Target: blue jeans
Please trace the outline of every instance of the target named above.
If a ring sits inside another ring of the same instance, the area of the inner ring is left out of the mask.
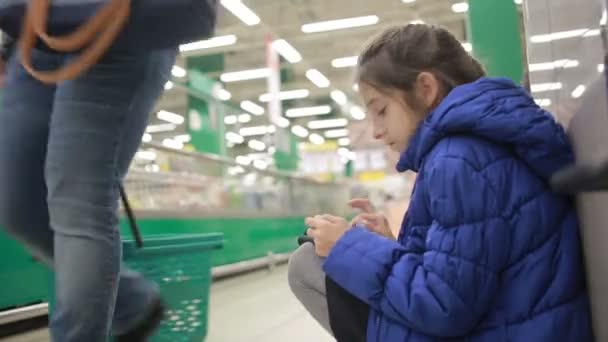
[[[167,80],[176,55],[176,50],[164,50],[146,53],[110,53],[89,71],[75,80],[53,85],[41,84],[26,73],[15,55],[10,59],[0,115],[0,226],[21,242],[37,257],[55,270],[55,306],[51,324],[52,340],[58,342],[106,342],[109,333],[121,334],[138,325],[159,296],[156,285],[143,279],[140,275],[121,266],[121,244],[117,214],[119,194],[117,186],[124,177],[141,140],[151,111]],[[41,70],[55,69],[74,57],[35,51],[33,57],[34,65]]]

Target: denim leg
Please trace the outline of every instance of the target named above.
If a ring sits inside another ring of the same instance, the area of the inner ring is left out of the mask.
[[[160,92],[175,57],[174,51],[160,51],[143,56],[110,56],[96,68],[76,81],[63,83],[63,95],[55,98],[56,88],[33,80],[19,65],[15,57],[9,62],[7,83],[0,113],[0,225],[49,266],[53,266],[53,233],[49,227],[49,213],[46,200],[47,194],[43,173],[49,139],[52,106],[80,111],[83,116],[115,109],[124,112],[122,133],[114,137],[117,145],[115,179],[122,178],[139,143],[147,121],[147,116]],[[122,333],[137,324],[157,292],[155,285],[145,280],[138,274],[124,268],[120,275],[118,297],[113,325],[115,332]],[[100,325],[107,326],[107,320],[97,315],[98,309],[91,305],[88,310],[95,310],[95,318],[89,320],[91,315],[81,314],[80,307],[86,304],[74,300],[62,301],[58,295],[59,305],[69,316],[59,311],[53,331],[54,340],[67,341],[69,336],[80,331],[91,331],[87,325],[100,320]],[[55,141],[69,145],[70,136],[91,134],[95,130],[106,132],[113,126],[95,126],[94,120],[85,120],[89,124],[68,125],[60,124],[69,129],[67,134],[55,128]],[[67,277],[59,270],[57,277],[59,294],[70,290],[61,288],[69,286],[82,287],[103,285],[86,282],[86,272],[76,272]],[[64,62],[64,57],[35,51],[33,57],[35,65],[40,69],[54,69]],[[99,174],[82,175],[83,169],[77,172],[65,172],[65,168],[73,167],[70,163],[50,167],[47,162],[47,169],[55,169],[51,173],[64,176],[56,179],[62,182],[79,181],[73,176],[94,176]],[[79,150],[69,146],[61,155],[67,160],[85,159],[92,145],[82,140],[83,149]],[[119,96],[112,97],[112,92],[101,91],[99,97],[90,96],[69,90],[76,85],[80,88],[95,92],[105,87],[115,87],[120,90]],[[84,210],[73,215],[83,224],[82,235],[100,224],[86,224],[96,218]],[[69,202],[64,206],[73,211],[73,201],[79,201],[78,197],[68,192],[61,197]],[[87,249],[86,242],[66,253],[78,259],[83,250]],[[70,269],[73,265],[59,260],[55,263],[61,269]],[[111,313],[113,288],[107,302]],[[116,200],[112,200],[113,204],[99,203],[108,208],[115,206]],[[55,210],[61,212],[62,203],[55,203]],[[62,102],[70,102],[70,96],[77,95],[70,106]],[[74,335],[70,340],[80,340],[80,335]],[[115,189],[110,186],[107,190],[114,195]],[[83,177],[95,183],[95,177]],[[58,214],[58,222],[67,222]],[[91,102],[82,107],[81,101]],[[92,89],[97,82],[101,88]],[[107,117],[116,119],[116,114]],[[91,203],[83,202],[84,207]],[[101,271],[95,264],[94,269]]]

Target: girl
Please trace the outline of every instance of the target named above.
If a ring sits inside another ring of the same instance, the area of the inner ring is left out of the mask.
[[[435,341],[456,340],[479,341],[592,341],[592,336],[577,218],[571,201],[550,191],[548,181],[551,174],[572,162],[573,155],[564,131],[548,113],[539,108],[527,92],[506,79],[486,78],[481,65],[465,51],[457,39],[444,29],[427,25],[410,25],[386,30],[360,54],[357,76],[361,94],[369,114],[375,137],[402,154],[397,165],[399,171],[413,170],[418,174],[408,213],[405,217],[398,237],[393,237],[385,219],[359,200],[354,206],[366,209],[351,225],[343,219],[329,215],[307,218],[306,223],[315,244],[304,244],[292,257],[288,275],[292,289],[304,305],[322,325],[330,330],[327,302],[324,275],[368,306],[367,341]],[[345,318],[332,316],[333,323]]]

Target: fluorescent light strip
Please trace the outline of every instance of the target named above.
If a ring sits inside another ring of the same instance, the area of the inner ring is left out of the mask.
[[[343,146],[348,146],[350,143],[350,139],[348,138],[342,138],[338,139],[338,145]]]
[[[253,26],[259,24],[261,21],[259,17],[250,9],[239,0],[221,0],[221,4],[234,15],[238,18],[244,23],[249,26]]]
[[[255,115],[259,116],[264,114],[265,112],[264,108],[253,102],[248,100],[244,101],[242,101],[240,105],[242,109]]]
[[[243,136],[233,132],[227,132],[225,136],[226,140],[235,144],[240,144],[244,142],[244,140]]]
[[[157,113],[157,118],[164,121],[177,125],[183,124],[185,120],[183,116],[170,112],[163,110],[162,110]]]
[[[179,150],[179,149],[183,149],[184,145],[182,142],[167,138],[163,140],[162,144],[166,147]]]
[[[309,96],[310,95],[310,91],[306,89],[296,89],[298,90],[281,91],[278,95],[279,100],[283,101],[284,100],[288,100],[305,98]],[[266,93],[259,96],[259,101],[262,102],[268,102],[272,99],[272,95],[268,93]]]
[[[597,70],[601,73],[604,72],[605,68],[605,65],[603,64],[598,64]]]
[[[297,126],[293,126],[291,130],[293,134],[301,138],[306,138],[309,134],[308,130],[302,126],[296,125]]]
[[[151,151],[139,151],[137,152],[136,153],[135,158],[138,159],[149,161],[152,161],[156,160],[157,156],[157,155],[155,152]]]
[[[238,117],[235,115],[230,115],[225,117],[224,118],[224,123],[227,125],[233,125],[237,123],[238,121]]]
[[[337,58],[333,60],[332,61],[331,63],[334,68],[340,68],[353,67],[357,65],[358,63],[358,56],[351,56],[349,57]]]
[[[581,63],[577,60],[573,60],[564,59],[558,60],[552,62],[536,63],[529,64],[529,71],[531,72],[551,70],[558,69],[562,69],[578,67]]]
[[[251,122],[252,118],[251,115],[247,114],[240,114],[238,117],[238,122],[241,123],[247,123]]]
[[[252,149],[256,150],[257,151],[264,151],[266,148],[266,144],[260,141],[256,140],[251,140],[248,142],[248,146]]]
[[[335,90],[331,92],[330,95],[333,101],[342,106],[346,105],[348,103],[348,99],[345,93],[339,90]]]
[[[579,98],[583,95],[586,90],[586,86],[582,85],[578,85],[573,91],[571,95],[572,95],[573,98]]]
[[[185,143],[187,143],[191,141],[191,136],[188,134],[182,134],[184,135],[179,135],[174,137],[173,139],[180,142]]]
[[[306,72],[306,77],[315,85],[320,88],[326,88],[330,86],[330,82],[328,78],[324,76],[321,72],[316,69],[311,69]]]
[[[164,89],[167,90],[171,90],[174,86],[173,82],[171,81],[167,81],[164,86]]]
[[[172,68],[172,75],[175,77],[181,78],[186,76],[187,74],[186,70],[176,65],[175,64]]]
[[[268,133],[269,133],[268,128],[268,126],[253,126],[251,127],[244,127],[239,130],[240,135],[245,136],[251,136],[264,135]]]
[[[335,130],[329,130],[324,133],[325,137],[328,138],[339,138],[343,137],[348,136],[348,130],[346,129],[339,129]]]
[[[321,145],[321,144],[325,143],[325,140],[321,135],[314,133],[309,136],[309,138],[310,142],[317,145]]]
[[[417,0],[402,0],[402,2],[407,4],[412,3],[413,3]]]
[[[287,110],[286,115],[289,118],[305,117],[308,116],[325,115],[330,114],[332,110],[331,106],[327,105],[322,106],[308,107],[294,108]]]
[[[332,128],[343,127],[348,125],[348,120],[345,118],[337,118],[339,119],[318,120],[314,121],[310,121],[307,125],[309,129],[323,129]]]
[[[280,40],[275,40],[272,44],[272,48],[289,62],[292,63],[297,63],[302,61],[302,57],[300,53],[291,45],[287,41],[283,39],[278,39]]]
[[[465,51],[470,53],[471,52],[473,51],[473,48],[471,43],[469,42],[465,42],[461,43],[461,44]]]
[[[278,127],[285,128],[289,127],[290,123],[290,122],[287,118],[281,117],[277,119],[273,123],[277,125]]]
[[[215,97],[219,99],[219,100],[226,101],[230,100],[232,98],[232,94],[228,91],[222,88],[221,88],[217,90],[215,94]]]
[[[349,18],[334,20],[312,23],[306,24],[301,27],[302,32],[307,33],[313,33],[329,31],[358,27],[374,25],[379,22],[379,17],[375,15],[369,15],[371,16],[366,16]]]
[[[461,2],[457,3],[454,3],[451,7],[452,11],[456,13],[464,13],[468,11],[469,10],[469,6],[467,2]]]
[[[245,165],[245,166],[250,165],[252,161],[250,157],[244,156],[240,155],[242,156],[237,156],[235,160],[238,164]]]
[[[152,137],[151,134],[147,133],[144,133],[142,137],[142,142],[148,143],[152,141]]]
[[[253,161],[253,163],[254,167],[259,169],[264,170],[268,168],[268,163],[265,161],[261,159],[257,159]]]
[[[535,103],[539,106],[543,107],[550,106],[552,103],[551,99],[545,98],[547,99],[535,99]]]
[[[180,52],[187,52],[204,49],[233,45],[237,42],[237,37],[234,35],[226,35],[224,36],[219,36],[215,37],[205,40],[194,42],[186,44],[180,45]]]
[[[257,79],[265,78],[269,77],[271,72],[269,68],[262,68],[258,69],[255,69],[225,73],[220,76],[220,81],[227,83],[241,81]]]
[[[531,92],[544,92],[548,91],[559,90],[563,87],[562,83],[557,82],[559,83],[546,83],[532,84],[531,87]]]
[[[357,120],[361,120],[365,119],[366,115],[362,108],[358,106],[354,106],[350,109],[350,113],[353,119]]]
[[[154,133],[165,132],[175,130],[177,126],[174,124],[160,124],[156,125],[153,125],[147,126],[146,131],[148,133]]]

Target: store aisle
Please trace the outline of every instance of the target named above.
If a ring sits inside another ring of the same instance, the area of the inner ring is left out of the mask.
[[[320,342],[330,342],[334,340],[308,315],[289,290],[286,278],[287,268],[284,264],[270,272],[266,270],[248,274],[216,282],[212,285],[210,309],[209,332],[206,342],[307,342],[311,341]],[[8,339],[2,339],[3,342],[44,342],[49,341],[48,332],[43,330]]]

